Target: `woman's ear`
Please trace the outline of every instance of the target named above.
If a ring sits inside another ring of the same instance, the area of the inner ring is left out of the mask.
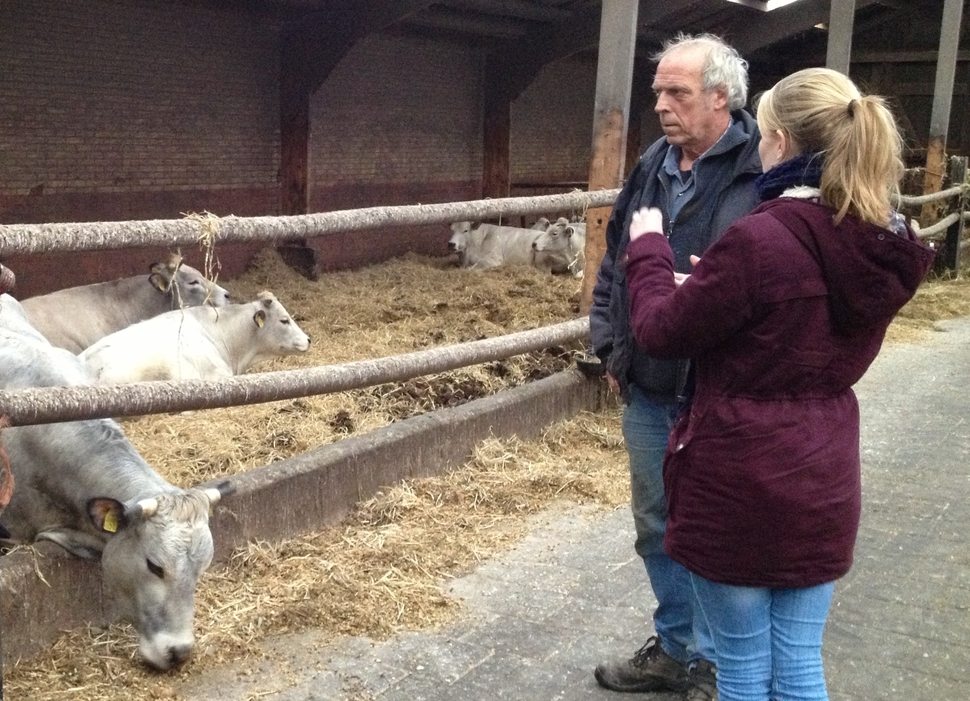
[[[779,138],[779,142],[781,150],[780,156],[780,160],[787,160],[792,158],[801,154],[801,149],[791,137],[785,132],[779,129],[776,132]]]

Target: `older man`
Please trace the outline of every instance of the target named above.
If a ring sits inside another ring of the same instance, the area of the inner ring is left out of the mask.
[[[658,605],[653,615],[655,634],[631,658],[599,664],[594,673],[600,685],[620,692],[687,691],[688,701],[716,701],[716,662],[710,633],[695,601],[687,569],[664,554],[663,539],[668,514],[661,471],[669,433],[681,400],[690,389],[688,360],[662,360],[650,357],[637,348],[630,331],[629,306],[623,259],[629,239],[630,218],[640,207],[660,207],[679,275],[689,274],[692,257],[698,256],[735,221],[752,210],[759,203],[754,181],[761,172],[756,121],[742,109],[747,101],[747,64],[735,50],[713,35],[680,36],[667,43],[655,58],[658,63],[653,86],[657,101],[655,109],[665,135],[646,150],[616,201],[606,232],[607,250],[597,276],[590,318],[593,350],[606,363],[608,384],[624,398],[623,432],[630,461],[633,512],[636,531],[635,551],[643,558]]]

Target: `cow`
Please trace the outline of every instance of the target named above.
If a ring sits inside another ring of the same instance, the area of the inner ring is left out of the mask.
[[[13,289],[16,283],[16,276],[10,269],[0,264],[0,294],[6,293]]]
[[[225,378],[244,373],[253,363],[263,359],[307,352],[311,340],[299,327],[272,293],[264,291],[252,302],[217,308],[205,306],[167,312],[125,328],[100,340],[79,355],[92,380],[98,383],[117,383],[156,380]]]
[[[537,265],[532,244],[543,232],[536,229],[527,229],[476,222],[462,221],[453,223],[451,227],[453,234],[449,242],[449,250],[458,253],[460,266],[480,270],[506,266],[524,265],[537,267],[546,272],[552,272],[541,262]]]
[[[543,216],[538,218],[529,228],[534,230],[545,231],[549,227],[551,223],[549,219]]]
[[[77,354],[98,340],[129,325],[170,310],[207,304],[218,308],[228,303],[229,294],[224,288],[208,280],[196,269],[183,263],[180,256],[173,254],[165,261],[152,264],[149,276],[137,276],[70,288],[20,300],[30,321],[52,344]]]
[[[218,488],[182,489],[171,484],[149,466],[112,419],[97,419],[42,425],[6,427],[0,433],[1,440],[17,483],[3,517],[13,542],[52,541],[78,557],[101,561],[103,586],[123,617],[132,621],[139,636],[139,653],[148,664],[160,670],[173,669],[190,657],[194,642],[193,626],[195,590],[200,577],[213,558],[213,543],[208,521],[210,508],[232,490],[226,482]],[[67,350],[55,348],[31,325],[22,307],[12,296],[0,294],[0,388],[5,390],[87,384],[86,373],[78,358]]]
[[[549,268],[551,272],[560,273],[571,272],[575,278],[583,278],[585,255],[586,223],[571,223],[564,218],[560,218],[556,223],[551,225],[546,231],[541,233],[532,244],[537,262],[541,262]]]

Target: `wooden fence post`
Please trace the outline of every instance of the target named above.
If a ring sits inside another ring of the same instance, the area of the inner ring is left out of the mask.
[[[964,221],[963,214],[966,210],[968,202],[967,192],[963,191],[955,199],[956,204],[955,211],[961,215],[956,221],[948,227],[945,238],[935,260],[936,272],[951,271],[954,277],[959,277],[960,257],[960,248],[964,227]],[[950,185],[965,184],[967,180],[968,156],[950,157]]]

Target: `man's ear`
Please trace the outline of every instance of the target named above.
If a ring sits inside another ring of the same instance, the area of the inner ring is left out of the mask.
[[[717,87],[711,90],[711,105],[714,110],[718,110],[725,109],[728,103],[728,99],[727,90],[723,87]]]

